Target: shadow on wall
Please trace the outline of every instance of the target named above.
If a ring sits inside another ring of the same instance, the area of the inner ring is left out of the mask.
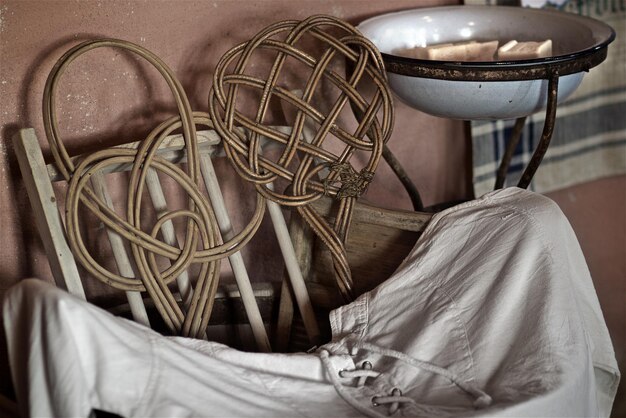
[[[116,62],[115,67],[131,67],[129,73],[135,74],[138,79],[147,81],[138,98],[142,105],[141,108],[131,109],[115,119],[107,122],[106,129],[101,132],[90,130],[88,142],[84,141],[86,134],[79,137],[71,136],[64,143],[71,154],[86,152],[94,148],[116,145],[132,138],[143,137],[166,114],[173,114],[175,107],[173,103],[157,100],[147,62],[143,62],[135,55],[128,51],[116,48],[114,52],[116,57],[120,57],[121,65]],[[80,34],[74,37],[69,37],[56,41],[40,53],[33,64],[27,71],[19,96],[22,108],[31,109],[36,108],[35,103],[41,103],[43,94],[43,83],[41,91],[35,91],[31,88],[46,79],[54,63],[69,49],[85,41],[106,38],[105,36],[96,34]],[[88,86],[73,85],[71,80],[77,71],[72,71],[77,65],[88,82],[90,72],[96,74],[109,68],[96,56],[102,53],[101,47],[80,57],[68,67],[57,85],[57,95],[55,103],[58,105],[65,96],[65,87],[80,98],[75,92]],[[57,114],[60,125],[64,124],[63,115],[72,118],[71,112],[77,113],[77,109],[63,109]],[[37,126],[33,116],[40,118],[41,114],[29,115],[26,120],[26,126]],[[47,150],[47,140],[42,145],[46,162],[51,158]],[[61,125],[60,134],[64,138],[64,131]],[[93,80],[93,85],[103,80]],[[98,97],[96,101],[101,101],[104,97]]]

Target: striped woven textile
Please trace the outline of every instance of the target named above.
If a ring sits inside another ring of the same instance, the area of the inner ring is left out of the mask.
[[[607,59],[588,73],[575,93],[565,103],[559,103],[554,134],[548,151],[529,188],[539,192],[547,192],[604,177],[626,174],[626,0],[571,0],[564,2],[557,6],[553,2],[546,7],[558,7],[562,10],[596,18],[612,26],[617,35],[616,40],[609,46]],[[515,121],[472,121],[473,155],[473,178],[475,193],[479,196],[494,188],[495,174]],[[541,112],[528,117],[520,142],[513,157],[507,178],[507,185],[515,185],[530,158],[541,136],[545,114]],[[525,0],[536,4],[537,0]],[[477,4],[475,0],[466,3]]]

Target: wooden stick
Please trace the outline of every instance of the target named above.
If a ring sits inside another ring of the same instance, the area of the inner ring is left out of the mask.
[[[85,299],[85,294],[75,260],[65,238],[63,225],[59,214],[55,195],[47,173],[46,167],[38,140],[33,128],[21,129],[13,138],[13,144],[29,199],[33,210],[36,223],[50,264],[51,270],[57,286],[80,298]]]
[[[146,182],[149,194],[153,203],[154,208],[157,214],[157,217],[167,212],[167,202],[156,170],[149,168],[146,178]],[[190,305],[193,292],[190,282],[189,276],[187,271],[183,271],[177,278],[177,283],[185,308]],[[164,240],[168,245],[175,246],[179,246],[172,221],[168,220],[162,224],[161,230]]]
[[[281,288],[279,310],[277,322],[276,342],[282,351],[286,351],[289,344],[294,311],[293,306],[293,297],[296,297],[298,306],[311,345],[319,345],[321,338],[320,331],[306,286],[305,278],[310,274],[313,248],[313,236],[312,231],[306,231],[307,225],[295,210],[290,219],[289,227],[286,232],[290,239],[290,243],[285,245],[288,251],[293,251],[287,255],[283,253],[287,270],[287,277],[283,281]],[[301,134],[306,142],[311,143],[315,132],[310,120],[306,120]],[[287,266],[288,257],[292,260],[289,264],[295,264],[298,271],[294,277]],[[329,173],[328,168],[323,168],[317,176],[324,179]],[[291,127],[277,127],[276,129],[287,134],[291,133]],[[281,101],[283,112],[288,119],[290,109]],[[292,89],[292,93],[298,96],[302,96],[302,91]],[[280,243],[281,239],[275,224],[275,230]],[[279,210],[282,222],[284,225],[284,218]],[[319,159],[315,158],[315,163],[322,163]],[[272,140],[264,143],[272,144]]]
[[[271,348],[267,334],[253,291],[247,271],[240,252],[236,252],[228,257],[230,263],[232,268],[251,327],[257,345],[260,350],[266,352],[270,352]],[[207,191],[209,195],[221,233],[224,240],[231,239],[234,235],[232,226],[210,156],[205,155],[201,155],[200,160],[200,167]]]
[[[178,134],[168,136],[163,142],[156,154],[160,158],[164,159],[175,164],[183,163],[187,161],[187,153],[184,147],[184,141],[182,135]],[[198,143],[198,148],[200,153],[215,156],[223,152],[221,147],[216,146],[220,144],[220,136],[213,130],[197,131]],[[114,172],[131,171],[133,163],[123,163],[121,164],[112,164],[105,167],[102,171],[103,174]],[[47,165],[47,170],[51,181],[54,182],[65,180],[63,176],[58,170],[56,164],[52,163]],[[125,149],[137,149],[142,141],[136,141],[116,146],[112,148]],[[80,160],[81,155],[71,158],[75,164]]]
[[[283,257],[293,291],[308,337],[313,345],[319,344],[321,335],[306,286],[298,261],[285,219],[279,205],[277,203],[267,200],[267,205]]]
[[[135,277],[129,257],[124,247],[123,240],[119,235],[109,228],[105,228],[109,239],[113,254],[115,260],[118,268],[119,274],[125,277],[131,278]],[[150,327],[148,316],[140,292],[134,291],[125,291],[130,306],[133,319],[140,324]],[[104,201],[109,208],[114,209],[112,200],[108,191],[104,177],[101,172],[95,172],[91,178],[92,186],[97,196]]]
[[[288,278],[283,277],[279,296],[278,316],[275,330],[274,341],[275,348],[277,352],[287,352],[291,335],[294,312],[294,306],[292,292]]]

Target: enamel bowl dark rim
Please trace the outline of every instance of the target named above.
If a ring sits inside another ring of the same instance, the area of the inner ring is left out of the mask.
[[[434,12],[443,13],[447,8],[450,12],[477,11],[484,13],[496,12],[516,13],[516,9],[527,14],[534,14],[557,19],[565,17],[585,26],[602,30],[601,41],[569,53],[536,59],[509,61],[468,62],[425,60],[400,56],[381,51],[386,70],[392,73],[410,76],[448,80],[471,81],[496,81],[546,79],[555,74],[560,76],[588,70],[606,60],[608,46],[616,37],[615,31],[605,23],[592,18],[558,11],[501,6],[443,6],[439,7],[412,9],[375,16],[360,23],[357,27],[368,38],[368,32],[364,28],[380,19],[389,19],[408,14],[425,14]]]

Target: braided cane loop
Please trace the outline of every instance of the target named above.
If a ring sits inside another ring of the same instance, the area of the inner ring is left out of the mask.
[[[81,43],[64,54],[52,69],[45,86],[43,102],[44,126],[56,166],[69,185],[66,197],[66,228],[68,243],[78,262],[95,278],[115,288],[127,291],[147,291],[171,332],[184,336],[201,337],[206,329],[217,289],[220,269],[220,260],[240,250],[252,237],[259,227],[264,213],[265,199],[257,193],[256,208],[249,222],[238,234],[224,242],[211,204],[200,188],[199,153],[196,126],[214,127],[207,113],[193,112],[181,85],[172,72],[158,57],[140,46],[122,40],[104,39]],[[67,67],[82,54],[101,47],[120,48],[138,55],[154,66],[166,81],[175,99],[179,115],[170,118],[159,125],[135,149],[115,147],[80,156],[77,164],[70,157],[59,134],[55,103],[57,86]],[[136,277],[125,277],[102,266],[89,252],[81,234],[81,205],[129,244],[137,271]],[[146,221],[142,217],[142,199],[149,169],[153,170],[175,181],[188,197],[186,208],[160,214],[153,226],[145,226]],[[99,198],[89,180],[108,166],[121,163],[132,164],[126,199],[125,216],[120,215]],[[168,285],[193,263],[201,264],[190,304],[184,307],[180,307]],[[184,172],[180,167],[157,156],[156,152],[165,138],[177,130],[182,130],[187,156],[187,168]],[[180,248],[161,241],[158,236],[163,224],[176,218],[186,219],[186,234]],[[156,263],[156,255],[170,260],[171,265],[161,271]]]
[[[317,15],[302,21],[281,21],[267,27],[250,40],[229,50],[217,64],[212,88],[209,95],[209,110],[216,129],[223,138],[226,154],[239,175],[254,184],[258,192],[265,197],[280,204],[295,207],[329,249],[333,257],[339,291],[347,302],[352,299],[352,280],[344,246],[355,200],[366,190],[381,157],[384,143],[389,139],[393,122],[392,102],[381,57],[375,47],[352,26],[334,17]],[[278,99],[297,109],[291,132],[285,133],[264,122],[272,99]],[[311,70],[299,96],[279,85],[279,77],[288,59],[297,61]],[[332,196],[341,201],[333,227],[308,205],[324,195]],[[322,82],[332,84],[340,93],[326,115],[312,104]],[[252,89],[261,93],[255,117],[248,117],[236,107],[242,101],[237,98],[244,89]],[[245,72],[254,65],[254,54],[263,54],[276,57],[265,80]],[[352,133],[340,122],[340,114],[346,105],[351,106],[358,121],[358,126]],[[262,139],[282,143],[282,154],[273,160],[261,152]],[[371,81],[376,90],[368,102],[357,89],[360,82],[367,79]],[[302,134],[307,118],[318,127],[311,142],[304,141]],[[341,75],[330,66],[334,59],[343,59],[351,70],[347,77]],[[321,52],[317,57],[298,47],[304,41],[315,42]],[[356,151],[367,158],[362,170],[356,171],[350,161]],[[344,150],[333,153],[325,143],[330,136],[339,139]],[[286,180],[289,184],[284,192],[276,191],[270,184],[279,178]],[[316,179],[321,170],[330,167],[329,173],[325,179]],[[341,33],[336,37],[331,31]]]

